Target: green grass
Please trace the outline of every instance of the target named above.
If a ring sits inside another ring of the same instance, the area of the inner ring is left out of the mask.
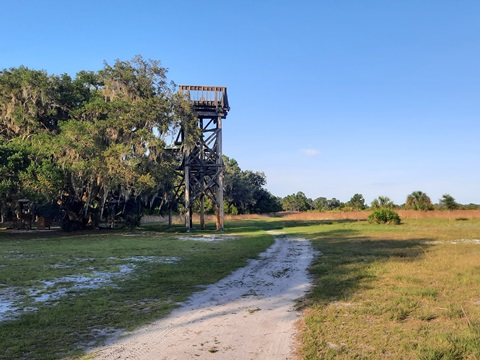
[[[306,359],[480,359],[480,244],[466,241],[453,244],[454,240],[480,239],[480,220],[417,219],[405,220],[399,226],[370,224],[365,221],[288,221],[281,219],[227,221],[225,235],[235,235],[237,239],[220,242],[182,241],[177,237],[187,235],[179,228],[167,230],[151,224],[131,236],[118,232],[102,232],[60,237],[25,235],[7,236],[0,232],[0,292],[8,286],[26,289],[39,286],[40,281],[64,277],[73,274],[92,276],[92,271],[117,272],[132,256],[178,259],[171,263],[150,261],[134,262],[138,266],[128,277],[116,279],[102,288],[75,292],[49,304],[38,305],[38,311],[27,313],[18,319],[0,323],[0,358],[49,359],[80,356],[86,345],[92,345],[104,339],[103,332],[132,329],[166,315],[180,302],[204,284],[213,283],[256,256],[274,241],[266,230],[282,230],[293,236],[310,239],[318,254],[311,268],[315,286],[301,304],[304,311],[300,353]],[[209,230],[188,235],[213,234],[213,224],[209,224]]]
[[[126,234],[121,232],[103,232],[49,237],[44,233],[37,236],[33,234],[0,235],[0,294],[8,288],[14,287],[20,293],[28,293],[31,289],[42,288],[42,281],[63,278],[64,282],[53,287],[52,291],[69,285],[69,276],[76,275],[98,277],[100,273],[117,273],[122,266],[136,264],[135,269],[127,276],[115,278],[111,282],[97,289],[69,290],[68,296],[64,296],[49,302],[41,303],[26,299],[22,306],[35,306],[38,310],[24,313],[20,318],[0,322],[0,359],[51,359],[80,356],[87,346],[95,345],[103,341],[107,335],[111,335],[118,331],[130,330],[164,316],[204,285],[216,282],[237,268],[245,265],[247,260],[255,257],[273,243],[273,237],[256,229],[253,223],[249,231],[243,229],[243,234],[237,234],[235,239],[216,242],[194,241],[184,241],[177,238],[188,235],[180,231],[155,232],[155,226],[145,227],[146,231]],[[148,261],[144,259],[170,259],[174,262]],[[213,232],[192,232],[187,236],[197,236]],[[131,261],[131,256],[146,261]]]

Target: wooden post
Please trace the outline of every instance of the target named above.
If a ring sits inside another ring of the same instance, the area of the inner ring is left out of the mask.
[[[205,196],[202,194],[200,198],[200,227],[203,231],[205,228],[205,211],[204,207],[205,201]]]
[[[203,230],[205,229],[205,193],[206,189],[205,182],[205,177],[204,173],[205,169],[205,151],[204,146],[200,146],[200,151],[199,158],[201,166],[199,177],[199,183],[201,188],[200,203],[200,229]],[[204,125],[204,119],[199,117],[199,126],[202,131],[202,137],[203,139]]]
[[[223,188],[223,172],[222,135],[222,117],[218,115],[217,122],[217,148],[216,150],[218,158],[217,159],[217,165],[219,165],[218,184],[216,196],[217,206],[217,218],[216,227],[217,231],[224,231],[224,211]]]
[[[186,230],[190,232],[192,222],[191,221],[191,214],[190,193],[190,170],[189,166],[185,166],[184,173],[185,171],[185,209],[186,213],[185,216],[185,220]]]

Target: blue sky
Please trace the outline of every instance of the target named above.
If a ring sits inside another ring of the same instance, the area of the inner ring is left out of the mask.
[[[138,54],[159,61],[169,70],[168,77],[178,84],[227,86],[231,110],[224,123],[223,144],[224,154],[237,160],[243,170],[264,171],[267,177],[267,189],[275,195],[284,196],[301,191],[313,199],[322,196],[347,201],[356,193],[361,193],[369,204],[378,195],[388,196],[400,205],[411,191],[425,191],[435,203],[446,192],[462,203],[480,203],[479,137],[480,133],[480,2],[476,0],[447,1],[443,0],[295,0],[218,1],[210,0],[128,1],[2,0],[0,68],[24,66],[57,74],[101,69],[104,61],[129,60]]]

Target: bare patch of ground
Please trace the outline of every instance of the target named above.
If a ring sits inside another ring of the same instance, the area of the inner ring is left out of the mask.
[[[456,239],[458,240],[442,241],[426,241],[423,243],[428,244],[454,244],[452,245],[461,244],[475,244],[480,245],[480,239]]]
[[[210,234],[208,235],[202,235],[182,236],[178,237],[179,240],[196,241],[202,241],[211,242],[228,240],[232,240],[236,238],[235,236],[220,234],[222,235],[216,235]]]
[[[268,360],[295,359],[295,325],[301,314],[295,310],[295,300],[301,298],[310,287],[310,281],[307,270],[314,256],[310,243],[306,240],[278,237],[273,245],[256,260],[251,260],[247,266],[236,271],[222,280],[193,295],[189,300],[169,316],[102,348],[93,349],[88,356],[97,359],[202,359],[243,360],[247,359]]]
[[[138,256],[121,259],[125,264],[116,266],[117,271],[99,271],[90,266],[85,273],[65,276],[49,280],[38,280],[32,287],[13,287],[0,283],[0,322],[15,319],[24,313],[30,312],[38,310],[35,304],[46,303],[53,304],[58,300],[67,295],[73,296],[86,290],[101,288],[106,285],[111,284],[116,280],[124,278],[132,273],[137,267],[137,263],[146,262],[169,263],[175,263],[181,259],[174,257],[142,256]],[[17,259],[29,259],[34,255],[25,255],[19,252],[13,251],[0,252],[0,260]],[[54,264],[50,267],[57,268],[74,268],[74,264]],[[82,262],[92,260],[91,258],[76,258],[72,262]],[[118,258],[111,257],[112,261]],[[26,304],[33,304],[27,307]]]

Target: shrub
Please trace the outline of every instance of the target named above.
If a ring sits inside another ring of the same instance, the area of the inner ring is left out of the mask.
[[[234,215],[238,215],[239,213],[238,209],[232,204],[229,207],[229,214]]]
[[[381,209],[376,209],[373,213],[368,216],[368,220],[370,223],[387,224],[393,224],[398,225],[401,221],[399,215],[394,211],[390,209],[386,209],[385,208]]]
[[[125,227],[127,227],[129,229],[134,229],[141,226],[141,220],[143,216],[143,214],[141,213],[136,213],[132,212],[130,213],[125,215],[124,222],[125,220]]]

